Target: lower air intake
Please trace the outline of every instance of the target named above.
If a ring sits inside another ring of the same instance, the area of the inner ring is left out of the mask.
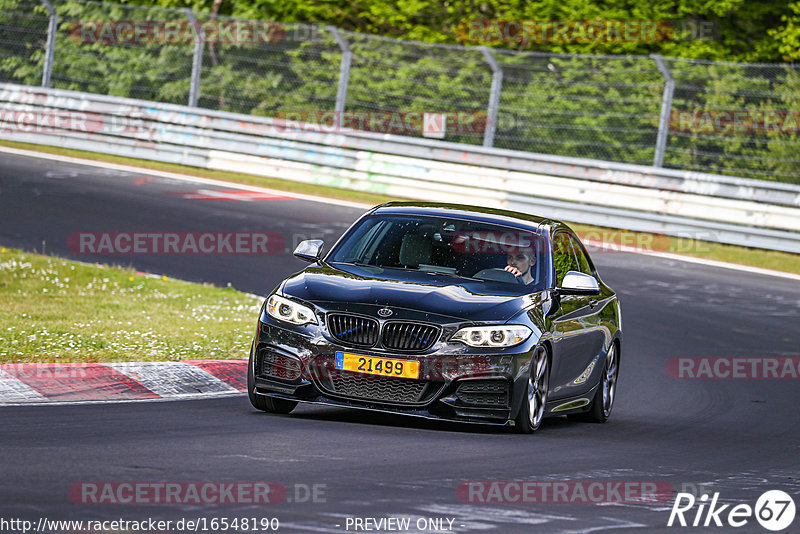
[[[416,403],[421,401],[427,382],[417,380],[359,376],[355,375],[343,375],[331,378],[332,387],[337,394],[348,397],[392,403]]]

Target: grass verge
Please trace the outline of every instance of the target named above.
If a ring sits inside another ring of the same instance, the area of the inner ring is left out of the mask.
[[[670,253],[800,274],[800,255],[782,252],[757,249],[697,240],[584,225],[575,223],[570,225],[583,237],[607,243],[632,246],[645,250]],[[0,145],[15,148],[140,167],[144,169],[152,169],[263,187],[290,192],[333,198],[374,205],[394,200],[408,200],[371,193],[347,190],[274,178],[268,178],[239,173],[211,170],[174,164],[158,162],[71,149],[0,140]]]
[[[192,359],[247,358],[260,301],[236,290],[139,275],[134,270],[86,264],[4,248],[0,249],[0,363],[162,361]]]

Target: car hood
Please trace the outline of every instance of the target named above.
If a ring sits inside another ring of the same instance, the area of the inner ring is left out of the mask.
[[[311,266],[287,279],[282,289],[285,294],[313,303],[337,303],[337,308],[342,309],[342,304],[358,307],[365,305],[386,306],[393,308],[400,308],[464,320],[501,322],[509,320],[533,301],[523,286],[414,271],[383,269],[338,264],[335,268],[329,265]]]

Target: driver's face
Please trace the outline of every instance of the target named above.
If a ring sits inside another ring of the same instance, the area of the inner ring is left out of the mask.
[[[507,253],[507,266],[513,267],[517,269],[524,275],[528,271],[530,267],[535,261],[533,257],[527,254],[517,253]]]

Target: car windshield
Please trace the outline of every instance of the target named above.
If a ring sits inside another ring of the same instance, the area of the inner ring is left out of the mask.
[[[386,215],[366,217],[335,247],[327,261],[333,263],[345,263],[379,268],[410,270],[512,284],[544,285],[544,274],[542,238],[533,232],[509,227],[451,218],[424,216]]]

